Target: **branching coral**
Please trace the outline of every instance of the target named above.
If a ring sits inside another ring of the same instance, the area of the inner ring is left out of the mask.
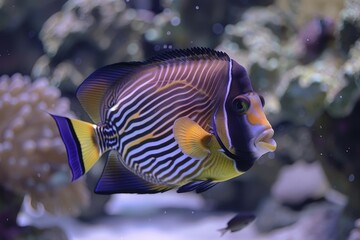
[[[143,58],[143,52],[141,45],[143,40],[142,35],[149,27],[154,14],[144,10],[140,13],[136,10],[127,8],[123,1],[111,0],[102,1],[96,0],[85,1],[77,0],[69,0],[63,6],[61,10],[53,14],[44,24],[39,34],[40,39],[44,47],[45,54],[34,64],[32,74],[35,78],[42,77],[47,77],[53,85],[58,85],[62,91],[74,91],[84,78],[98,67],[108,64],[121,61],[136,60]]]
[[[16,74],[11,77],[5,75],[0,77],[0,183],[9,190],[21,195],[30,195],[32,208],[38,209],[42,206],[49,212],[58,214],[63,213],[78,214],[81,209],[89,203],[89,194],[83,182],[69,183],[69,170],[67,166],[67,159],[66,152],[55,124],[48,112],[63,115],[70,115],[68,99],[60,98],[60,90],[50,86],[46,79],[39,79],[32,83],[28,77]]]

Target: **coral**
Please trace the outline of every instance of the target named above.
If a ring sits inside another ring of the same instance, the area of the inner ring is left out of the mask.
[[[258,19],[253,17],[251,13],[244,15],[244,20],[240,21],[235,24],[226,25],[224,38],[217,48],[226,52],[232,57],[247,68],[254,88],[264,92],[273,90],[277,85],[280,78],[279,75],[283,71],[283,67],[287,65],[285,62],[283,65],[281,56],[283,52],[279,38],[275,34],[273,30],[275,25],[281,28],[282,23],[282,19],[280,18],[271,23],[270,17]],[[259,15],[264,15],[263,12],[267,11],[267,8],[259,8],[249,11]],[[270,15],[276,14],[276,10],[269,9]]]
[[[134,10],[127,11],[124,2],[111,0],[103,1],[92,0],[86,2],[77,0],[73,0],[67,2],[63,7],[62,11],[56,13],[46,21],[41,32],[41,38],[44,44],[45,50],[49,56],[54,56],[57,54],[63,54],[71,48],[75,42],[82,41],[88,42],[98,49],[109,49],[117,41],[129,38],[135,42],[140,40],[133,38],[130,33],[137,34],[135,31],[126,31],[128,34],[120,36],[116,30],[129,30],[133,27],[137,27],[140,30],[145,27]],[[118,49],[118,53],[126,55],[127,51],[123,52]],[[136,53],[136,50],[131,53]],[[118,37],[121,39],[116,39]]]
[[[298,124],[304,124],[308,126],[311,126],[324,110],[337,99],[337,95],[344,87],[346,83],[342,73],[337,70],[341,67],[342,62],[337,59],[331,52],[326,52],[318,59],[311,64],[307,65],[297,65],[289,68],[281,74],[281,77],[278,84],[272,92],[279,101],[281,112],[281,116],[276,116],[283,119]]]
[[[349,53],[350,57],[344,64],[340,69],[340,73],[343,79],[345,80],[341,89],[337,92],[332,101],[326,109],[328,113],[335,117],[343,117],[349,115],[353,109],[357,100],[359,99],[360,95],[360,90],[359,92],[360,84],[360,40],[358,40],[351,49]]]
[[[315,1],[311,0],[277,0],[276,5],[287,14],[289,15],[289,21],[292,21],[296,27],[300,27],[305,25],[305,23],[311,21],[313,18],[321,16],[322,17],[328,16],[338,21],[340,17],[340,10],[342,9],[344,0],[319,0]]]
[[[277,36],[282,39],[287,39],[288,35],[294,32],[291,25],[287,20],[288,20],[284,15],[280,9],[274,6],[270,6],[265,8],[263,7],[254,7],[249,9],[244,13],[242,17],[242,21],[255,23],[261,26],[265,27],[269,29]]]
[[[16,73],[11,77],[4,75],[0,77],[0,113],[1,117],[0,124],[0,181],[5,188],[21,196],[29,195],[32,207],[36,209],[44,208],[49,212],[59,214],[63,213],[78,214],[80,210],[88,204],[88,191],[82,180],[69,184],[69,172],[66,153],[55,123],[49,113],[71,116],[69,109],[69,102],[64,98],[60,98],[60,90],[50,86],[46,79],[38,79],[31,84],[30,78]]]
[[[348,53],[353,44],[357,41],[356,40],[360,38],[360,14],[359,16],[360,8],[360,2],[357,0],[345,0],[344,3],[345,7],[344,8],[341,12],[341,20],[339,36],[339,40],[341,48],[345,53]]]

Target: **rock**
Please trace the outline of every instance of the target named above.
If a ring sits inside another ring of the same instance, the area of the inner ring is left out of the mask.
[[[355,106],[356,102],[360,96],[360,40],[358,40],[351,49],[349,54],[350,58],[341,66],[340,71],[341,76],[344,82],[330,103],[326,108],[327,112],[334,117],[344,117],[350,114]]]
[[[265,200],[265,202],[259,207],[255,224],[259,232],[266,233],[276,229],[282,228],[294,224],[298,220],[299,216],[298,212],[288,207],[283,206],[280,202],[270,198],[270,199]]]
[[[344,8],[341,12],[341,20],[339,36],[340,44],[342,51],[346,54],[347,54],[353,45],[360,37],[360,14],[359,16],[360,8],[360,2],[357,0],[345,0],[344,3]]]
[[[293,232],[293,236],[297,236],[299,240],[301,239],[318,240],[329,240],[344,239],[342,238],[338,238],[339,234],[340,234],[339,223],[343,208],[342,206],[337,205],[323,201],[324,202],[313,203],[306,207],[302,212],[300,217],[298,221],[294,226],[298,230]]]
[[[273,154],[273,159],[279,161],[283,164],[292,164],[298,161],[304,161],[309,163],[316,161],[317,157],[317,153],[313,146],[311,130],[305,126],[295,126],[291,124],[284,123],[277,126],[275,138],[278,146],[276,151]]]
[[[312,20],[302,27],[299,32],[297,38],[300,49],[299,56],[298,55],[299,61],[305,64],[310,62],[314,60],[321,55],[329,44],[335,37],[335,23],[333,19],[329,17],[317,17]]]
[[[316,162],[310,164],[300,161],[299,161],[289,166],[284,166],[280,172],[277,180],[274,184],[272,188],[272,195],[274,199],[284,204],[292,206],[296,206],[309,200],[314,200],[323,198],[330,189],[329,184],[323,171],[320,164]]]
[[[360,238],[360,219],[357,219],[354,224],[354,228],[350,233],[349,238],[348,236],[347,240],[359,240]]]
[[[321,201],[310,203],[302,208],[300,211],[287,207],[274,200],[268,199],[259,209],[255,223],[256,228],[261,235],[256,237],[254,236],[250,239],[291,239],[300,240],[304,239],[317,240],[327,240],[344,239],[337,237],[341,235],[341,231],[339,228],[339,222],[343,208],[342,206],[325,201]]]
[[[360,163],[358,160],[360,157],[360,143],[358,140],[360,133],[360,99],[358,99],[350,114],[344,117],[333,118],[329,113],[325,112],[318,118],[314,125],[312,133],[312,137],[314,145],[325,172],[332,187],[336,190],[346,195],[349,201],[346,210],[348,215],[355,217],[359,216],[360,212],[360,207],[359,203],[360,195]]]

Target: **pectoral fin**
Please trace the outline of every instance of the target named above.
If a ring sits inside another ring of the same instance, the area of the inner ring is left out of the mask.
[[[194,181],[184,185],[178,188],[177,192],[179,193],[188,192],[196,190],[196,193],[200,193],[205,191],[211,188],[217,184],[218,183],[211,181],[213,180],[206,180],[202,181]]]
[[[183,153],[191,157],[199,159],[206,157],[210,152],[208,144],[211,142],[212,135],[204,130],[201,126],[189,118],[187,117],[181,117],[175,121],[173,130],[175,138],[177,142]]]

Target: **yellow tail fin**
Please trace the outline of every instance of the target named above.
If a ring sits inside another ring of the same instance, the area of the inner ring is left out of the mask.
[[[101,153],[98,142],[95,130],[98,127],[94,124],[74,119],[53,115],[52,116],[56,122],[63,141],[66,147],[68,158],[69,165],[71,169],[74,181],[90,170],[100,157]]]

